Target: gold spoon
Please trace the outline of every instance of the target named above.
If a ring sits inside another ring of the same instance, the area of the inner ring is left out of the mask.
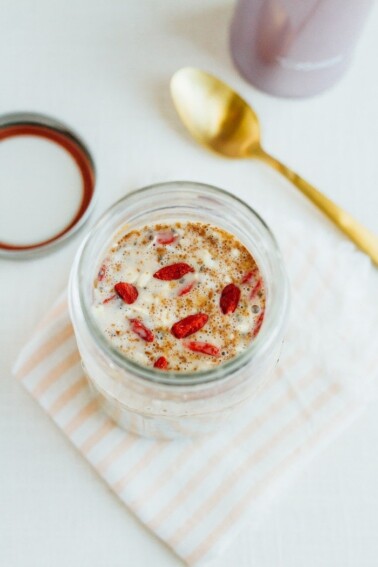
[[[216,78],[198,69],[188,67],[181,69],[174,74],[170,83],[172,97],[180,118],[193,137],[207,147],[225,156],[232,158],[257,158],[263,160],[287,178],[337,225],[348,237],[378,265],[378,237],[371,232],[310,184],[278,160],[265,152],[260,143],[260,131],[258,117],[249,105],[227,85]]]

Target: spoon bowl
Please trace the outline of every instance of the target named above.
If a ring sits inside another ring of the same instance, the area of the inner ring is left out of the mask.
[[[362,250],[378,265],[378,237],[370,231],[313,186],[277,159],[269,154],[261,147],[259,121],[257,116],[250,106],[230,87],[215,77],[199,69],[188,67],[181,69],[174,74],[170,84],[173,101],[181,120],[193,137],[209,149],[229,158],[257,158],[264,161],[283,175],[304,195],[308,198]]]
[[[258,117],[249,105],[235,92],[227,85],[218,79],[197,69],[188,67],[181,69],[172,76],[170,87],[172,96],[175,106],[182,121],[194,138],[204,145],[216,152],[228,157],[234,158],[251,157],[252,152],[260,149],[260,130]]]

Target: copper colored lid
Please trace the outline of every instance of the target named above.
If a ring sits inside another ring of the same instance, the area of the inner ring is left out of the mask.
[[[95,167],[89,151],[81,139],[65,125],[49,117],[33,113],[17,113],[0,116],[0,256],[11,258],[24,258],[43,253],[64,242],[82,226],[88,218],[94,204],[95,178]]]

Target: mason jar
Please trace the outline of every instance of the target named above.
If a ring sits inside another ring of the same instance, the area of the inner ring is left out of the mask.
[[[203,435],[218,430],[241,411],[245,403],[254,397],[256,401],[278,361],[288,311],[288,283],[280,251],[272,233],[260,216],[242,200],[221,189],[203,184],[184,181],[178,181],[149,186],[130,193],[111,207],[100,219],[85,239],[77,254],[72,268],[69,286],[69,301],[70,313],[84,370],[94,393],[98,398],[104,410],[122,427],[140,435],[166,439],[181,436]],[[192,373],[177,373],[144,366],[126,357],[108,341],[97,325],[92,311],[93,285],[101,259],[122,227],[129,231],[158,223],[173,223],[179,221],[189,221],[211,223],[235,235],[252,254],[260,270],[265,286],[266,297],[265,316],[259,333],[246,349],[234,358],[214,368]]]

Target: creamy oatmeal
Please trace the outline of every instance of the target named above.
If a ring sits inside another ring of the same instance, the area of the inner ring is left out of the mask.
[[[128,232],[126,226],[120,231],[99,266],[94,285],[93,312],[98,325],[108,340],[128,358],[140,364],[168,371],[189,372],[205,370],[221,364],[242,352],[258,334],[264,318],[265,296],[263,279],[251,254],[235,236],[214,225],[197,222],[178,222],[171,224],[157,224]]]

